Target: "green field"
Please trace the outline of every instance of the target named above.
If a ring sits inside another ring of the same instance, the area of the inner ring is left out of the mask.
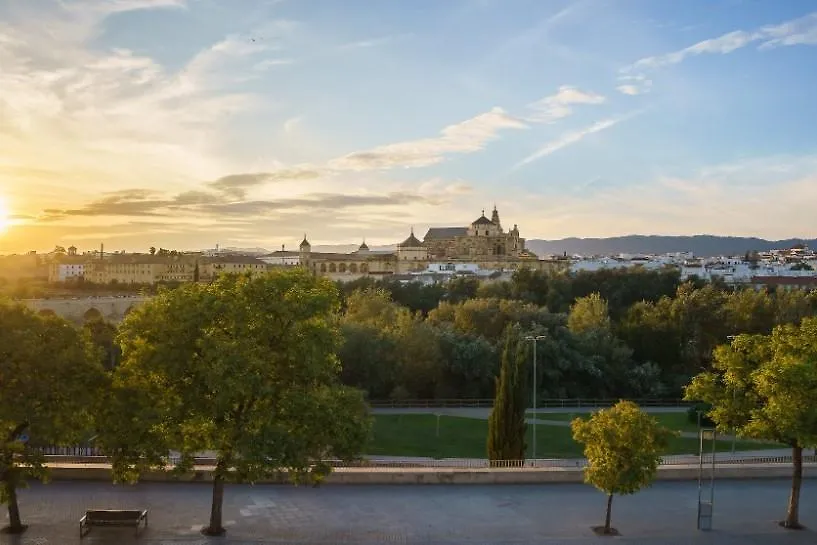
[[[400,415],[375,415],[372,441],[366,451],[367,455],[413,456],[439,458],[486,458],[487,420],[442,416],[439,421],[439,438],[436,433],[436,416],[420,414]],[[537,458],[565,458],[582,457],[582,447],[573,441],[569,427],[537,425]],[[698,440],[693,438],[673,438],[666,454],[694,454],[698,452]],[[737,441],[735,450],[754,450],[779,448],[778,445],[753,442]],[[731,441],[718,441],[717,451],[730,451]],[[529,454],[532,449],[532,426],[528,425]]]
[[[698,433],[698,427],[696,423],[689,422],[686,412],[675,412],[671,413],[651,413],[651,416],[657,419],[659,423],[673,430],[680,431]],[[591,413],[572,413],[568,412],[552,413],[540,413],[538,415],[538,420],[567,421],[571,421],[577,417],[588,418]],[[532,418],[535,414],[528,410],[527,417]]]

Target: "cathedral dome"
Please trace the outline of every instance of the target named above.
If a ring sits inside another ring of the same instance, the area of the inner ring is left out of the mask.
[[[423,246],[422,242],[418,240],[415,236],[413,232],[413,227],[410,235],[407,239],[397,245],[400,248],[414,248]]]

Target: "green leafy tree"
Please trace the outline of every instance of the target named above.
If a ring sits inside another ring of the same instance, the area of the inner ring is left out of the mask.
[[[355,291],[347,297],[344,322],[371,326],[383,330],[391,330],[402,319],[410,315],[410,311],[396,303],[392,300],[390,292],[380,288],[367,288],[367,289]]]
[[[476,277],[463,276],[454,278],[447,283],[445,287],[445,298],[448,302],[457,303],[470,299],[475,298],[480,285],[479,281]]]
[[[606,331],[610,331],[610,319],[607,301],[602,298],[599,293],[593,293],[587,296],[579,298],[571,307],[568,317],[568,327],[572,333],[582,333],[591,330]]]
[[[399,365],[399,359],[397,351],[397,342],[393,335],[370,325],[361,324],[344,321],[340,327],[344,342],[339,350],[339,356],[342,366],[341,377],[344,384],[362,389],[368,393],[370,399],[387,399],[394,389]]]
[[[411,393],[411,397],[415,399],[427,399],[434,398],[440,381],[443,365],[438,341],[433,326],[415,316],[403,315],[396,325],[394,336],[396,342],[398,365],[398,383]]]
[[[150,256],[151,255],[155,255],[156,253],[156,248],[152,246],[149,249]]]
[[[134,481],[143,468],[165,464],[171,448],[181,454],[176,471],[190,470],[195,453],[208,450],[216,453],[210,522],[204,533],[212,536],[224,533],[221,516],[225,481],[252,482],[283,470],[296,482],[320,482],[331,469],[324,460],[336,458],[347,460],[357,457],[368,439],[369,419],[361,392],[339,385],[337,351],[341,341],[337,325],[338,295],[332,283],[299,269],[258,276],[223,275],[210,284],[187,284],[173,291],[165,291],[128,315],[121,327],[119,339],[124,359],[115,372],[112,394],[100,412],[100,443],[111,459],[116,481]]]
[[[730,344],[716,348],[712,370],[696,375],[686,390],[686,398],[710,403],[712,408],[708,415],[721,431],[735,429],[739,436],[781,442],[792,448],[793,471],[791,491],[785,520],[780,523],[787,528],[799,528],[799,501],[802,478],[802,450],[817,445],[817,372],[817,318],[805,318],[799,326],[787,325],[776,327],[770,335],[739,335]]]
[[[665,450],[672,432],[658,424],[656,420],[644,412],[633,402],[621,401],[611,408],[599,411],[587,420],[578,418],[571,423],[574,441],[584,444],[584,453],[589,463],[584,473],[585,481],[607,494],[605,525],[596,530],[604,534],[618,533],[611,527],[611,512],[613,496],[633,494],[653,482],[662,454]]]
[[[428,321],[436,326],[447,322],[453,325],[454,329],[462,333],[480,335],[492,341],[497,341],[501,339],[507,327],[517,323],[521,325],[523,329],[528,329],[536,324],[547,325],[559,322],[559,317],[548,312],[545,308],[515,300],[491,299],[471,299],[458,304],[442,303],[428,315]]]
[[[94,318],[84,322],[82,328],[89,336],[94,345],[98,348],[99,360],[102,366],[110,370],[114,368],[120,357],[120,351],[115,339],[117,333],[117,329],[116,325],[101,318]]]
[[[93,401],[103,387],[105,376],[94,347],[82,333],[64,320],[55,316],[39,316],[21,305],[0,300],[0,502],[8,505],[9,533],[24,532],[17,500],[17,489],[25,486],[29,478],[47,481],[48,471],[39,447],[47,445],[75,444],[90,426]]]
[[[724,303],[724,310],[727,321],[728,327],[732,332],[755,333],[769,334],[775,324],[775,306],[773,298],[765,291],[752,289],[741,289],[728,296]]]
[[[514,271],[511,281],[511,293],[513,298],[539,305],[546,305],[549,288],[549,278],[547,273],[540,271],[533,270],[527,267],[523,267]]]
[[[526,451],[526,425],[525,414],[528,407],[528,396],[525,366],[527,350],[517,327],[509,327],[505,335],[500,374],[496,381],[496,390],[493,408],[489,418],[487,445],[488,458],[493,462],[500,461],[524,461]]]
[[[441,363],[442,367],[437,388],[437,396],[441,398],[487,398],[494,395],[494,382],[499,370],[499,355],[496,345],[481,337],[459,333],[447,324],[442,327],[435,328],[437,340],[441,354]]]

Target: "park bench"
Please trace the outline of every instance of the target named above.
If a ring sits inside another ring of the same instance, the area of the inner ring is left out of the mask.
[[[88,534],[93,526],[131,526],[135,528],[136,536],[139,536],[140,525],[144,521],[145,529],[148,525],[147,510],[98,510],[86,510],[85,514],[80,520],[79,526],[80,530],[80,539]]]

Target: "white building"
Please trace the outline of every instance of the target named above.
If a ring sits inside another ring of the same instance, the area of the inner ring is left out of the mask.
[[[86,265],[85,261],[73,260],[69,262],[55,262],[50,264],[49,269],[49,282],[64,282],[81,278],[85,276]]]

